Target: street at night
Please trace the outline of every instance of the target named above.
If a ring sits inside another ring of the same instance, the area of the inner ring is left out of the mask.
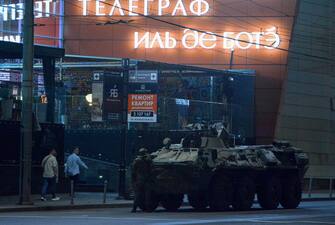
[[[209,212],[211,211],[196,212],[188,207],[184,207],[177,212],[169,212],[159,209],[153,213],[130,213],[130,208],[99,209],[95,210],[61,211],[28,212],[16,213],[6,213],[0,214],[0,225],[83,225],[120,225],[142,225],[146,224],[159,225],[193,225],[197,224],[202,225],[209,224],[213,225],[230,224],[313,224],[335,224],[335,201],[315,201],[313,202],[303,202],[298,209],[288,210],[284,209],[272,210],[262,210],[256,206],[254,210],[243,212]]]
[[[0,225],[144,225],[303,224],[335,224],[335,0],[0,0]]]

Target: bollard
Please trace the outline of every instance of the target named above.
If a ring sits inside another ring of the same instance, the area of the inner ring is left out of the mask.
[[[103,204],[107,203],[106,202],[107,187],[108,182],[107,181],[106,179],[104,182],[104,187],[103,200]]]
[[[312,179],[314,178],[310,177],[309,181],[308,194],[309,198],[311,198],[312,184]]]
[[[329,198],[331,199],[332,198],[333,190],[333,180],[334,179],[330,178],[329,187]]]
[[[71,196],[70,204],[73,205],[74,203],[74,180],[71,180],[71,187],[69,188],[71,188],[70,192]]]

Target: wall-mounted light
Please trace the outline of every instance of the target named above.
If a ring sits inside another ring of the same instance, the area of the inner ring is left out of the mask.
[[[91,106],[92,102],[92,94],[87,94],[85,97],[86,100]]]

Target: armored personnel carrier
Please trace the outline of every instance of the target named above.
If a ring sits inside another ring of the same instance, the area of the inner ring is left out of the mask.
[[[182,139],[180,144],[174,144],[168,145],[151,154],[152,158],[152,182],[149,197],[139,205],[143,211],[154,211],[159,204],[169,211],[177,210],[183,203],[184,195],[187,195],[189,203],[195,210],[202,210],[208,207],[213,210],[226,210],[232,207],[235,210],[249,210],[252,206],[256,195],[259,204],[264,209],[275,209],[280,205],[284,208],[292,209],[298,207],[301,200],[302,188],[302,179],[308,167],[308,157],[303,151],[292,146],[287,142],[276,141],[271,145],[241,146],[230,147],[228,133],[224,128],[218,131],[205,132],[199,131],[193,132]]]

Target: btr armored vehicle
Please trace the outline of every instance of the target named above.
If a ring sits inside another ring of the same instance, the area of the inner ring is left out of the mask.
[[[276,141],[271,145],[241,146],[229,147],[229,135],[223,127],[220,131],[214,130],[209,132],[197,131],[193,132],[182,139],[180,144],[174,144],[168,145],[151,154],[152,162],[151,180],[149,197],[145,197],[139,206],[145,211],[154,211],[159,204],[169,211],[177,210],[182,204],[186,194],[189,203],[195,210],[202,210],[208,207],[213,210],[226,210],[232,207],[235,210],[249,210],[252,206],[256,195],[259,204],[264,209],[275,209],[280,205],[284,208],[297,208],[301,200],[302,186],[302,179],[308,167],[308,157],[303,151],[292,146],[287,142]]]

